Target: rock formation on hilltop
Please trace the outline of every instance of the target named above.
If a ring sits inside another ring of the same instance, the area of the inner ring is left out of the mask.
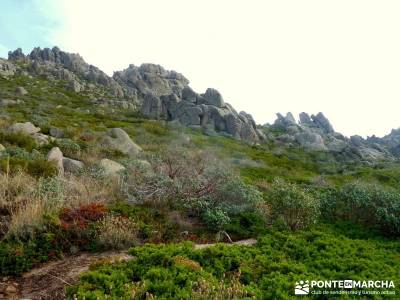
[[[209,88],[204,94],[198,94],[189,87],[189,81],[181,74],[174,71],[168,71],[158,65],[150,64],[142,64],[139,68],[131,64],[126,70],[115,72],[111,78],[96,67],[86,63],[79,54],[66,53],[56,47],[42,49],[36,48],[28,55],[23,55],[21,48],[9,53],[8,61],[4,60],[0,61],[0,75],[8,76],[16,73],[16,66],[13,62],[21,61],[28,64],[29,74],[45,76],[49,79],[55,78],[67,81],[67,88],[74,92],[79,93],[89,90],[99,86],[105,90],[104,97],[93,99],[93,104],[115,106],[126,109],[140,110],[143,115],[150,118],[171,121],[177,121],[186,126],[201,129],[205,132],[212,134],[217,132],[226,134],[253,143],[259,141],[265,137],[257,128],[252,116],[244,112],[237,113],[229,104],[224,101],[222,96],[217,90]]]
[[[55,79],[65,81],[65,88],[74,93],[80,93],[88,97],[95,107],[107,107],[125,110],[139,111],[143,115],[151,119],[178,122],[182,125],[201,130],[208,135],[223,134],[252,143],[258,143],[266,139],[267,134],[270,141],[275,141],[284,145],[297,145],[311,151],[328,151],[349,159],[362,160],[369,160],[392,159],[400,156],[400,129],[394,130],[388,135],[382,138],[373,136],[366,139],[359,136],[346,137],[336,132],[327,118],[321,113],[312,116],[304,112],[299,115],[299,123],[290,112],[285,116],[277,113],[277,119],[274,124],[258,128],[252,116],[242,111],[238,113],[223,97],[216,89],[209,88],[203,93],[196,93],[189,85],[189,80],[179,73],[174,71],[169,71],[158,65],[152,64],[143,64],[139,66],[130,65],[124,70],[115,72],[111,77],[96,67],[85,62],[79,54],[67,53],[56,47],[44,49],[36,48],[29,54],[25,55],[20,48],[9,53],[8,60],[0,59],[0,77],[11,77],[17,74],[43,77],[51,81]],[[0,107],[21,104],[23,100],[0,99]],[[21,87],[16,93],[22,97],[26,91]],[[272,136],[270,130],[275,132]]]
[[[290,144],[297,144],[308,150],[317,151],[328,151],[339,154],[348,159],[367,160],[393,159],[393,152],[388,151],[387,147],[383,147],[384,142],[379,138],[373,139],[364,139],[360,136],[352,136],[348,138],[339,133],[335,132],[330,122],[321,112],[316,115],[310,115],[302,111],[299,115],[299,121],[298,123],[290,112],[285,116],[278,113],[276,121],[270,127],[273,129],[277,129],[282,133],[276,137],[276,140]],[[393,142],[392,146],[400,144],[400,133],[399,140],[395,142],[391,136],[385,139]],[[395,135],[396,130],[391,133]]]
[[[229,104],[224,102],[222,95],[217,90],[210,88],[203,94],[198,94],[189,87],[189,81],[182,75],[174,71],[166,71],[161,66],[149,64],[144,64],[139,67],[131,65],[126,69],[119,72],[115,72],[113,78],[122,85],[137,90],[143,99],[140,110],[142,114],[150,118],[157,119],[161,119],[170,121],[177,120],[183,125],[195,128],[201,128],[207,132],[213,131],[226,133],[236,138],[252,142],[256,142],[263,138],[262,133],[257,131],[255,122],[251,116],[244,112],[237,113]]]

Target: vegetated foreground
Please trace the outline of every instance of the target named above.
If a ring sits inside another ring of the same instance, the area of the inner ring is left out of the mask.
[[[383,141],[347,140],[336,133],[325,117],[318,115],[312,120],[304,116],[301,126],[294,124],[291,116],[280,116],[274,126],[256,126],[248,115],[237,114],[212,90],[200,95],[189,93],[186,81],[176,74],[151,66],[125,69],[114,81],[86,65],[73,64],[56,50],[52,50],[57,59],[49,62],[46,52],[13,60],[16,70],[1,61],[0,93],[0,271],[2,278],[0,296],[46,299],[202,299],[294,299],[294,285],[300,280],[392,280],[396,287],[388,290],[399,295],[400,241],[400,167],[396,154],[396,132]],[[184,102],[179,122],[147,119],[109,91],[125,89],[123,94],[135,97],[135,105],[141,100],[148,115],[172,99],[159,95],[155,99],[143,94],[144,86],[150,90],[180,93]],[[204,104],[210,114],[204,128],[183,126],[190,110],[196,114]],[[222,245],[195,248],[194,244],[237,241],[252,238],[258,240],[256,245]],[[128,252],[132,259],[120,263],[108,259],[107,251]],[[238,122],[237,133],[209,127],[216,120],[222,123]],[[92,256],[102,258],[76,281],[81,268],[74,269],[74,262],[87,268]],[[43,283],[46,278],[51,286],[41,293],[32,287],[32,282]],[[65,266],[75,258],[62,274],[60,266],[55,273],[45,264]],[[382,295],[363,295],[356,298],[387,298]],[[323,299],[327,296],[310,294],[314,298]],[[92,73],[78,73],[87,67]]]

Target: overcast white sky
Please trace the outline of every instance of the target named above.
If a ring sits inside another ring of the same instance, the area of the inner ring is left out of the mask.
[[[99,67],[108,73],[125,68],[131,63],[138,65],[145,62],[157,63],[182,73],[188,78],[196,91],[202,92],[208,87],[214,87],[238,110],[244,110],[252,114],[258,123],[273,122],[276,112],[324,112],[336,130],[345,134],[384,135],[392,128],[400,128],[400,1],[338,0],[333,1],[283,0],[278,1],[256,0],[151,0],[133,1],[115,0],[111,1],[93,0],[33,1],[39,12],[56,21],[59,25],[45,30],[48,43],[58,45],[65,50],[79,53],[89,62]]]

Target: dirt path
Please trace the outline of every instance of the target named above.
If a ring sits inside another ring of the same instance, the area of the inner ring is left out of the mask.
[[[0,299],[30,299],[34,300],[39,299],[45,299],[52,300],[65,299],[65,286],[74,284],[77,280],[80,274],[88,270],[90,265],[97,262],[106,261],[116,262],[130,259],[131,257],[125,252],[106,252],[99,254],[87,253],[83,253],[79,255],[70,256],[61,260],[46,263],[24,274],[15,280],[4,278],[0,284],[3,288],[3,293],[0,293]]]
[[[106,252],[98,254],[88,253],[83,253],[78,255],[66,257],[64,259],[43,264],[15,279],[5,277],[0,279],[0,299],[11,299],[52,300],[65,299],[65,287],[74,284],[78,279],[80,274],[88,270],[90,265],[97,262],[112,262],[125,261],[133,258],[124,251],[122,252]],[[227,245],[254,245],[257,241],[254,239],[248,239],[235,242]],[[196,244],[194,249],[202,249],[210,247],[216,244]]]
[[[242,240],[231,243],[225,244],[229,246],[236,245],[242,245],[249,246],[254,245],[258,242],[257,241],[256,239],[245,239],[247,240]],[[202,249],[210,247],[216,245],[216,243],[212,243],[210,244],[196,244],[195,247],[196,251],[198,249]]]

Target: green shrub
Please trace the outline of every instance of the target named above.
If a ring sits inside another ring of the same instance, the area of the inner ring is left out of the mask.
[[[270,230],[260,238],[255,246],[229,246],[221,244],[204,249],[195,250],[191,244],[147,245],[131,249],[130,254],[136,258],[120,264],[96,266],[82,276],[79,283],[68,289],[69,298],[86,299],[145,299],[145,294],[162,299],[247,299],[253,297],[257,299],[294,299],[294,285],[297,280],[330,280],[338,278],[346,278],[354,280],[366,280],[370,278],[384,278],[396,282],[400,279],[397,266],[400,262],[398,257],[399,243],[395,241],[383,240],[367,232],[359,234],[365,238],[350,239],[343,231],[333,226],[322,224],[307,231],[285,232]],[[396,287],[396,294],[400,290]]]
[[[257,204],[261,202],[262,198],[262,194],[257,189],[250,185],[246,184],[238,177],[232,176],[228,176],[225,181],[220,183],[215,189],[213,194],[205,197],[201,197],[197,199],[192,199],[189,203],[185,204],[187,208],[197,210],[208,227],[213,230],[223,230],[231,222],[231,218],[241,213],[254,211]]]
[[[249,211],[247,212],[243,212],[230,218],[230,224],[226,225],[224,229],[235,240],[247,238],[254,238],[258,236],[262,233],[265,233],[266,229],[266,221],[260,212],[256,211],[255,212]]]
[[[79,144],[71,139],[64,138],[62,139],[57,139],[56,144],[61,150],[65,155],[74,156],[78,154],[81,150],[81,148]]]
[[[320,214],[320,205],[319,200],[315,198],[312,194],[294,184],[283,182],[285,181],[276,180],[270,187],[266,195],[266,201],[270,208],[270,216],[273,221],[282,221],[292,230],[296,230],[305,228],[316,222]]]
[[[37,160],[32,160],[28,162],[27,168],[26,171],[31,175],[38,177],[51,177],[57,174],[58,172],[57,168],[54,162],[48,161],[44,159],[35,159]]]
[[[400,236],[400,192],[396,190],[382,187],[377,185],[368,185],[357,183],[349,184],[342,187],[327,189],[321,193],[322,205],[322,216],[329,220],[346,220],[351,221],[365,225],[369,227],[375,227],[382,231],[383,234],[387,235]]]
[[[203,214],[202,213],[202,218],[207,226],[211,229],[214,230],[219,230],[223,229],[226,225],[230,223],[231,220],[227,212],[222,209],[217,207],[212,209],[210,208],[205,210]]]
[[[49,177],[53,176],[57,173],[57,169],[54,163],[46,160],[42,158],[33,159],[18,157],[9,157],[0,159],[0,170],[4,172],[8,171],[14,173],[21,171],[27,172],[29,174],[38,177]]]
[[[44,232],[39,234],[38,234],[34,240],[25,241],[24,243],[12,241],[0,241],[0,275],[17,275],[32,268],[36,264],[43,262],[60,255],[60,250],[54,242],[54,234]]]
[[[29,151],[31,151],[37,147],[37,144],[35,140],[30,136],[26,135],[22,133],[10,133],[0,132],[0,143],[3,143],[23,148]]]

